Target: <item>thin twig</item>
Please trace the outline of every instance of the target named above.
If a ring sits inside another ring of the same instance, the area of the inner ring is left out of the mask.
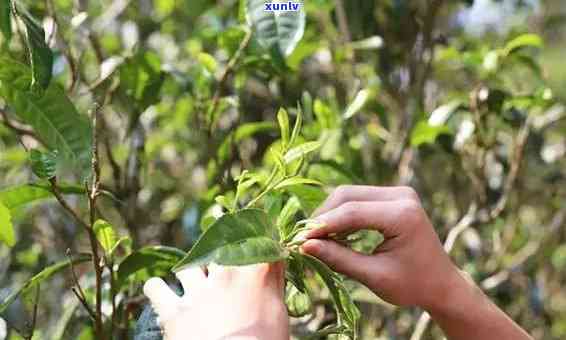
[[[92,318],[93,322],[95,320],[95,316],[94,312],[88,303],[85,293],[80,284],[76,273],[72,256],[69,248],[67,251],[67,255],[69,259],[71,274],[75,285],[72,289],[78,299],[87,311]]]
[[[95,290],[96,301],[95,326],[97,339],[104,339],[106,338],[103,331],[102,316],[102,274],[103,268],[101,261],[97,239],[94,230],[94,225],[96,221],[96,201],[99,194],[100,182],[100,172],[98,146],[98,116],[100,107],[97,105],[92,114],[93,129],[92,146],[92,158],[91,162],[92,172],[92,181],[91,186],[88,192],[89,220],[90,224],[89,228],[89,236],[91,248],[93,256],[93,265],[95,272],[96,285]]]
[[[83,299],[77,289],[77,287],[72,287],[71,290],[77,298],[78,300],[83,306],[89,315],[93,322],[96,320],[96,316],[94,312],[88,304],[86,300]]]

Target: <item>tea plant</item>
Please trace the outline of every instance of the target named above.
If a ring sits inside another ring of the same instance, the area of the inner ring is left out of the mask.
[[[320,148],[320,142],[300,142],[300,134],[302,119],[302,112],[299,107],[294,127],[290,130],[289,117],[286,110],[281,109],[277,116],[281,133],[280,144],[269,151],[274,163],[269,173],[254,173],[244,170],[238,177],[235,192],[216,197],[216,201],[228,212],[211,223],[188,253],[172,270],[177,271],[188,266],[202,266],[214,263],[227,266],[256,264],[257,263],[283,261],[287,263],[287,279],[286,298],[290,315],[300,317],[310,312],[311,301],[308,288],[305,282],[305,272],[308,268],[318,274],[326,286],[335,305],[337,314],[337,325],[320,330],[319,334],[343,334],[355,340],[360,313],[343,285],[341,277],[315,258],[301,253],[298,249],[302,242],[301,233],[317,227],[316,222],[297,218],[309,216],[309,208],[320,203],[324,194],[311,186],[322,185],[318,182],[302,176],[304,168],[308,163],[308,155]]]

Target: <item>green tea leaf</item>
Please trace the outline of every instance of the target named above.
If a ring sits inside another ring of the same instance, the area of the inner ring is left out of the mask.
[[[283,108],[280,108],[280,109],[277,115],[277,119],[279,123],[280,130],[283,150],[285,150],[289,144],[290,136],[290,126],[289,119],[287,111]]]
[[[298,105],[297,115],[293,129],[289,143],[289,147],[292,147],[297,140],[302,128],[303,116],[303,114],[302,109],[300,105]]]
[[[32,73],[32,80],[31,85],[33,89],[39,86],[43,89],[47,89],[51,81],[53,65],[53,54],[46,42],[45,32],[41,24],[24,8],[18,5],[17,8],[17,16],[23,21],[25,28],[25,36],[28,49]]]
[[[277,218],[276,223],[277,226],[280,230],[282,234],[282,238],[285,239],[289,236],[292,231],[289,227],[292,220],[299,211],[301,207],[300,201],[296,197],[292,197],[288,199]]]
[[[161,62],[157,54],[150,52],[145,52],[141,51],[124,62],[119,68],[120,86],[121,92],[125,95],[128,105],[135,105],[136,114],[140,114],[147,108],[160,100],[160,92],[164,79],[164,75],[161,69]]]
[[[118,239],[114,245],[109,251],[110,255],[113,255],[117,249],[121,246],[128,249],[130,248],[132,243],[132,239],[131,238],[127,236],[123,236]]]
[[[0,304],[0,313],[3,313],[9,305],[15,301],[20,295],[30,291],[46,280],[50,278],[54,275],[71,266],[71,264],[75,265],[77,264],[86,262],[91,260],[91,255],[82,255],[75,258],[71,261],[69,260],[60,262],[49,266],[45,268],[40,272],[34,276],[29,280],[19,289],[7,296]]]
[[[106,221],[102,220],[97,220],[93,227],[95,234],[100,244],[106,253],[109,254],[112,249],[116,246],[117,240],[116,234],[112,225]]]
[[[332,271],[328,266],[312,256],[306,255],[300,255],[303,259],[305,265],[309,267],[318,274],[328,289],[336,308],[338,317],[338,326],[343,326],[344,328],[343,333],[353,339],[356,339],[359,320],[361,315],[359,310],[351,298],[349,293],[345,288],[339,275]]]
[[[270,51],[275,50],[281,55],[287,57],[292,53],[303,36],[305,30],[306,18],[302,3],[300,3],[297,11],[265,11],[265,0],[247,0],[246,15],[247,22],[253,29],[257,40],[265,49]]]
[[[292,177],[286,179],[282,181],[273,188],[276,189],[282,189],[290,186],[301,185],[312,185],[323,186],[321,185],[323,184],[318,181],[306,178],[298,177]]]
[[[176,248],[161,246],[146,246],[130,254],[119,264],[117,272],[117,286],[122,287],[127,281],[136,282],[142,282],[154,276],[165,276],[171,272],[171,268],[184,257],[186,253]]]
[[[266,262],[274,262],[284,259],[288,254],[275,240],[278,236],[275,228],[264,211],[256,209],[246,209],[237,212],[223,215],[205,231],[183,260],[178,263],[173,270],[177,271],[188,266],[198,266],[213,263],[221,265],[245,265]]]
[[[0,65],[4,65],[0,69],[0,96],[12,107],[15,114],[24,122],[32,126],[37,135],[51,151],[56,150],[62,161],[57,163],[59,167],[69,163],[71,168],[80,170],[83,175],[89,168],[90,163],[92,130],[89,120],[84,116],[79,115],[75,107],[66,95],[64,90],[55,83],[50,84],[46,90],[39,94],[29,89],[30,72],[28,67],[7,57],[0,56]]]
[[[0,199],[0,241],[6,244],[7,246],[12,247],[15,245],[15,238],[12,221],[11,220],[11,214],[9,209],[5,206]]]
[[[301,157],[315,151],[321,147],[321,143],[317,141],[312,141],[314,142],[308,142],[300,145],[289,150],[284,156],[285,162],[288,164]]]
[[[351,118],[363,109],[366,104],[370,98],[372,93],[371,89],[364,89],[359,91],[356,96],[352,102],[347,108],[343,115],[343,119],[347,120]]]
[[[542,48],[543,44],[543,40],[539,35],[535,34],[524,34],[515,38],[507,43],[503,51],[503,55],[506,56],[511,54],[516,51],[525,47]]]
[[[301,292],[295,285],[290,282],[287,282],[285,293],[285,301],[289,315],[293,317],[301,317],[306,315],[312,312],[312,302],[310,297],[307,292]]]
[[[8,209],[14,209],[26,204],[31,203],[36,201],[53,197],[49,184],[45,183],[34,183],[32,184],[27,184],[11,187],[0,191],[0,202],[1,200]],[[62,194],[84,194],[85,191],[84,187],[75,185],[59,184],[58,187]]]
[[[415,127],[412,132],[411,137],[411,145],[417,147],[424,144],[433,144],[436,140],[439,135],[444,134],[450,133],[450,129],[445,125],[440,125],[434,126],[425,121],[420,121]]]
[[[2,32],[5,42],[8,43],[11,39],[12,35],[11,14],[11,0],[2,0],[0,3],[0,32]]]
[[[319,207],[326,198],[327,195],[321,187],[300,185],[293,186],[287,187],[287,191],[295,195],[298,199],[300,203],[302,208],[307,216],[311,214],[317,208]]]
[[[36,176],[42,179],[51,179],[56,176],[57,160],[57,151],[47,152],[42,152],[34,149],[30,151],[30,159],[32,170]]]

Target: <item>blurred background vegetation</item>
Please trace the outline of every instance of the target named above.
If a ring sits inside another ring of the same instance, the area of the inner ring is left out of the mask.
[[[118,251],[120,258],[145,245],[167,245],[187,250],[199,235],[201,220],[221,208],[213,201],[216,194],[234,190],[234,178],[245,169],[260,169],[273,162],[267,151],[279,140],[275,116],[279,107],[287,107],[293,117],[299,104],[305,113],[304,138],[324,143],[309,165],[308,176],[328,184],[327,191],[342,184],[409,185],[415,188],[454,261],[469,273],[495,302],[537,339],[566,339],[566,110],[566,70],[563,57],[566,34],[566,2],[559,0],[431,0],[427,1],[307,0],[305,34],[289,57],[267,53],[253,37],[249,42],[242,4],[236,0],[44,0],[21,1],[45,29],[45,37],[54,54],[53,81],[61,85],[82,115],[101,109],[98,124],[102,190],[106,193],[98,202],[97,212],[115,226],[118,235],[131,237],[131,243]],[[87,235],[54,198],[11,209],[17,241],[12,249],[0,243],[0,300],[48,265],[89,250]],[[41,284],[38,304],[19,301],[5,310],[0,319],[0,339],[30,338],[34,328],[34,339],[92,339],[92,322],[70,289],[74,278],[64,271]],[[351,282],[352,295],[362,311],[362,339],[442,339],[441,332],[418,310],[389,306]],[[38,181],[31,168],[27,151],[42,144],[7,103],[0,100],[0,191]],[[145,302],[138,280],[117,297],[121,312],[117,318],[113,338],[127,339]],[[335,318],[322,291],[312,315],[292,321],[297,337]],[[2,52],[27,64],[26,47],[17,24],[9,43],[3,35]],[[79,264],[75,269],[91,302],[96,273]],[[68,194],[68,204],[82,215],[88,210],[86,199]],[[81,178],[74,169],[64,169],[59,177],[81,189]],[[108,320],[113,311],[105,283],[103,312]]]

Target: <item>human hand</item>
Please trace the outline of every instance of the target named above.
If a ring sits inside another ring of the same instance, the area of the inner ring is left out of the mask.
[[[418,196],[412,188],[404,187],[343,186],[336,189],[316,212],[314,218],[324,226],[314,229],[305,235],[308,241],[301,246],[304,252],[320,259],[336,271],[340,272],[364,284],[387,302],[397,305],[431,308],[445,295],[446,290],[452,279],[459,277],[458,271],[445,252],[435,231],[421,205]],[[361,229],[372,229],[380,231],[384,235],[384,240],[371,255],[360,254],[325,238],[337,233],[353,232]]]
[[[495,340],[532,340],[532,338],[494,305],[472,281],[465,277],[450,260],[421,205],[418,197],[413,189],[405,187],[344,186],[337,189],[315,213],[315,219],[325,225],[306,234],[307,241],[302,246],[303,251],[320,259],[334,269],[364,284],[380,297],[393,304],[407,306],[419,306],[427,310],[451,340],[470,340],[474,339]],[[355,231],[362,229],[375,229],[383,234],[384,240],[371,255],[361,254],[324,238],[339,233]]]
[[[289,321],[284,301],[284,264],[276,264],[264,264],[241,267],[231,267],[209,266],[207,275],[199,268],[190,268],[178,272],[177,276],[185,292],[183,297],[177,296],[162,279],[156,278],[149,279],[144,286],[144,293],[149,299],[158,316],[159,323],[164,333],[164,340],[218,340],[222,339],[239,340],[289,340]]]

